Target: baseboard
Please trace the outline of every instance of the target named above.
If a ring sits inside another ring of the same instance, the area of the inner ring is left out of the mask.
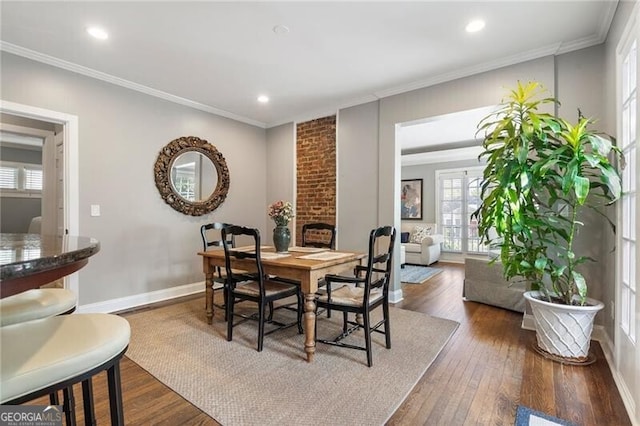
[[[631,421],[634,426],[639,426],[638,421],[634,418],[636,410],[634,399],[616,367],[614,360],[614,345],[604,327],[600,325],[594,325],[592,333],[592,339],[599,342],[603,351],[606,360],[617,388],[620,394],[626,409],[628,415]],[[524,314],[521,328],[526,330],[535,331],[534,319],[532,314]]]
[[[205,287],[204,281],[200,282],[160,290],[101,302],[83,305],[79,306],[76,311],[80,313],[107,313],[116,312],[167,300],[198,293],[204,291]]]
[[[524,313],[521,328],[526,330],[535,331],[535,325],[534,321],[533,316],[532,314]]]
[[[401,289],[393,291],[389,291],[389,296],[388,294],[389,302],[392,303],[397,303],[403,300],[403,294],[402,289]]]

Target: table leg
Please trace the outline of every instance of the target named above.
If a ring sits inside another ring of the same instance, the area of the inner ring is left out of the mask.
[[[205,300],[206,300],[205,304],[207,320],[208,324],[212,324],[213,314],[213,291],[214,273],[206,273],[205,284]]]
[[[315,300],[315,293],[309,293],[305,295],[304,311],[305,310],[304,316],[305,326],[305,351],[307,355],[307,362],[313,362],[313,359],[315,351],[315,324],[316,316],[315,311],[316,307]]]

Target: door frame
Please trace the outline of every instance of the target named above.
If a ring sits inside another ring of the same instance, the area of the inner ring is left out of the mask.
[[[64,140],[64,158],[63,162],[64,174],[64,226],[69,235],[79,235],[79,190],[78,117],[74,115],[8,101],[0,99],[0,113],[4,113],[38,120],[62,125]],[[65,278],[65,287],[79,294],[78,274],[73,274]]]

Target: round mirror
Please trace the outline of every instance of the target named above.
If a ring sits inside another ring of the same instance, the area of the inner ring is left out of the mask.
[[[213,193],[216,187],[217,181],[217,172],[212,161],[202,153],[194,151],[189,151],[178,155],[173,162],[171,168],[171,181],[174,190],[180,196],[187,201],[203,201],[209,198]]]
[[[229,187],[229,174],[225,159],[217,149],[206,141],[196,137],[191,136],[176,139],[172,141],[161,150],[155,163],[154,172],[156,185],[164,201],[177,211],[194,216],[199,216],[213,211],[225,200]]]

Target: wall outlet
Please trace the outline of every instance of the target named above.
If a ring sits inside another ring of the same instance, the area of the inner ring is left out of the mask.
[[[90,212],[91,216],[100,216],[100,205],[91,205]]]

